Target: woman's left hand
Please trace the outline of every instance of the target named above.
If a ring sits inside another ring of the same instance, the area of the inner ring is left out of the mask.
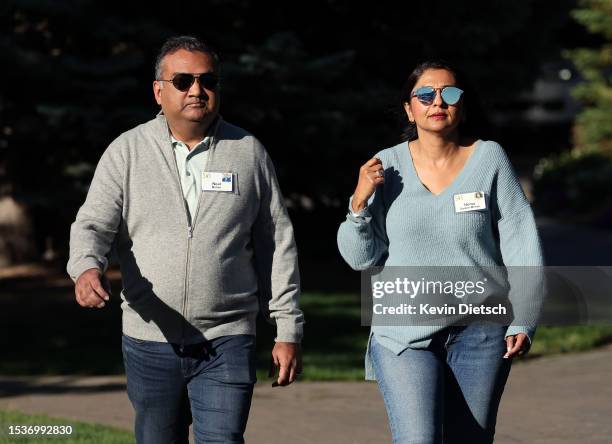
[[[512,358],[516,356],[521,356],[525,354],[528,350],[530,346],[530,342],[526,334],[522,333],[518,333],[517,335],[508,336],[506,339],[507,347],[507,353],[502,358]]]

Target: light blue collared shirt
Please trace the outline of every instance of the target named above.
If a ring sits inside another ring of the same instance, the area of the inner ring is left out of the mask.
[[[186,144],[176,139],[171,135],[172,144],[179,175],[183,195],[188,207],[190,222],[195,215],[196,210],[201,191],[202,174],[205,169],[209,148],[213,138],[212,136],[207,136],[190,151]]]

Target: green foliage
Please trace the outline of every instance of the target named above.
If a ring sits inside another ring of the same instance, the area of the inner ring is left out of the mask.
[[[575,132],[576,149],[597,150],[608,155],[612,156],[612,0],[580,0],[580,8],[571,13],[574,18],[592,33],[600,35],[602,42],[597,48],[581,48],[564,52],[566,57],[570,58],[580,72],[585,81],[576,87],[572,94],[583,103],[584,108],[577,118]]]
[[[565,56],[571,60],[580,72],[584,81],[575,87],[572,93],[581,103],[583,108],[576,119],[574,129],[574,148],[568,152],[552,155],[541,160],[536,168],[534,178],[534,190],[538,207],[545,212],[551,214],[582,214],[583,219],[600,221],[606,224],[612,216],[612,196],[609,192],[612,187],[612,0],[580,0],[580,8],[573,11],[572,16],[591,33],[598,34],[601,38],[600,43],[593,48],[581,48],[564,51]]]
[[[603,34],[608,40],[612,40],[612,2],[609,0],[581,0],[580,4],[581,8],[572,11],[572,16],[592,33],[597,34]]]
[[[601,153],[597,150],[582,150],[574,149],[557,155],[553,155],[540,160],[534,171],[534,192],[538,209],[547,214],[556,215],[580,215],[586,220],[601,217],[604,212],[612,210],[612,195],[606,191],[612,189],[612,158]]]

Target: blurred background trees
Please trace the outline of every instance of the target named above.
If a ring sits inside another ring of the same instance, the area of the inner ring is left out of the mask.
[[[586,80],[574,89],[574,95],[584,104],[584,108],[577,117],[576,122],[575,142],[577,149],[597,151],[612,157],[612,127],[610,123],[612,116],[612,0],[583,0],[580,4],[580,8],[573,11],[571,15],[591,33],[600,37],[602,43],[596,48],[582,48],[568,51],[567,55],[573,62]]]
[[[69,227],[84,197],[95,165],[106,146],[122,132],[153,117],[158,110],[151,92],[155,54],[165,39],[173,34],[198,34],[219,51],[222,61],[222,116],[257,135],[272,155],[294,224],[303,264],[332,261],[337,224],[341,221],[356,180],[358,166],[379,150],[399,142],[401,113],[397,100],[400,87],[414,66],[425,59],[443,58],[467,71],[476,88],[491,124],[488,133],[505,147],[521,171],[529,173],[538,158],[569,149],[576,103],[567,92],[583,78],[590,82],[580,87],[579,99],[588,101],[578,123],[585,145],[599,144],[591,128],[607,128],[608,146],[610,126],[599,95],[589,88],[607,83],[607,104],[609,108],[609,71],[596,68],[610,58],[601,37],[593,38],[579,23],[593,23],[592,32],[611,29],[599,17],[598,9],[609,11],[609,1],[588,1],[572,16],[575,0],[562,0],[551,4],[534,0],[460,3],[447,0],[433,3],[378,1],[375,6],[359,7],[347,0],[316,0],[300,2],[229,0],[189,1],[153,7],[150,2],[71,0],[59,2],[39,0],[9,0],[0,5],[0,83],[0,260],[3,264],[46,257],[64,265]],[[580,73],[561,54],[562,48],[589,47],[574,58]]]
[[[609,228],[612,222],[612,0],[581,0],[578,8],[571,12],[572,17],[587,29],[594,39],[591,47],[568,50],[564,51],[565,57],[572,61],[584,80],[574,87],[572,92],[582,105],[582,110],[577,114],[573,130],[573,145],[571,149],[542,159],[535,169],[535,188],[537,200],[542,210],[553,215],[573,215],[573,219],[592,221]]]

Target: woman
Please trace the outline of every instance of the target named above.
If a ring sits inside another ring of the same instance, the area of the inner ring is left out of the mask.
[[[527,265],[540,266],[543,260],[533,213],[504,150],[494,142],[468,138],[466,132],[466,105],[471,99],[458,73],[446,64],[428,62],[420,65],[412,72],[402,90],[401,103],[408,122],[407,141],[380,152],[360,168],[358,183],[349,204],[349,213],[338,231],[338,246],[343,257],[353,269],[363,270],[375,265],[396,266],[468,266],[475,267]],[[498,406],[510,369],[512,358],[527,351],[535,330],[534,326],[513,325],[505,326],[485,321],[462,326],[391,326],[373,325],[366,355],[366,379],[376,379],[385,402],[394,443],[488,443],[493,441]],[[514,298],[528,297],[517,293],[514,286]],[[529,307],[535,310],[539,308],[536,302]],[[463,198],[470,202],[467,206],[461,202]]]

